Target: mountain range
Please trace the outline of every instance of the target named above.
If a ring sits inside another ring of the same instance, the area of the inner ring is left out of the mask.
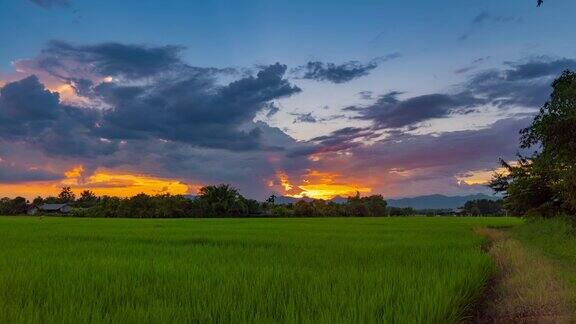
[[[476,194],[460,196],[449,196],[437,194],[429,195],[406,198],[392,199],[386,199],[389,206],[396,207],[403,207],[401,208],[410,207],[416,209],[455,209],[463,206],[467,201],[481,199],[495,200],[499,199],[498,197],[482,194]],[[277,196],[275,202],[278,204],[287,204],[296,202],[303,199],[308,201],[313,199],[307,198],[296,198],[285,196]],[[346,198],[337,196],[330,200],[337,203],[342,203],[346,201]]]

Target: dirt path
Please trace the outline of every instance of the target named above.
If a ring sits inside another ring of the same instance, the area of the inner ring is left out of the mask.
[[[491,281],[483,300],[478,307],[476,315],[472,322],[477,323],[571,323],[570,293],[567,286],[557,274],[551,262],[536,251],[528,250],[518,241],[509,237],[505,230],[486,228],[476,229],[477,234],[486,236],[490,242],[486,249],[496,263],[497,271],[496,275]]]

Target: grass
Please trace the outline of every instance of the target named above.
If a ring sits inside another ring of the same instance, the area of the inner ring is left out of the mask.
[[[519,241],[510,237],[509,232],[491,228],[479,228],[476,232],[489,238],[492,243],[489,249],[489,253],[496,262],[497,270],[487,297],[485,308],[477,322],[488,323],[543,323],[547,322],[556,323],[570,323],[571,309],[569,302],[570,291],[556,270],[552,262],[536,250],[527,248]]]
[[[552,262],[555,271],[568,286],[567,289],[572,309],[576,311],[576,232],[566,219],[557,218],[555,219],[531,219],[521,226],[513,228],[511,232],[512,237],[518,240],[526,247],[543,255]],[[576,320],[576,312],[573,311],[572,315]]]
[[[0,323],[28,322],[41,323],[115,322],[151,323],[156,322],[384,322],[407,323],[458,322],[464,318],[470,306],[481,292],[493,269],[490,257],[482,251],[483,239],[471,230],[480,226],[500,226],[518,224],[520,220],[510,218],[364,218],[264,219],[181,219],[177,220],[56,218],[0,217]]]

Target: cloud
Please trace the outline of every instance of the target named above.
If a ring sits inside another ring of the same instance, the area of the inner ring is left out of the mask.
[[[267,108],[266,117],[269,118],[270,118],[280,111],[280,109],[278,106],[271,102],[272,103],[268,103],[264,109],[265,111]]]
[[[31,2],[36,5],[46,9],[49,9],[53,7],[69,7],[70,5],[70,1],[68,0],[28,0]]]
[[[551,83],[561,72],[567,69],[576,69],[576,60],[564,58],[560,59],[552,59],[544,57],[539,57],[523,62],[507,62],[505,68],[501,69],[493,69],[480,72],[472,76],[463,86],[476,95],[481,96],[486,98],[494,104],[504,107],[510,106],[537,107],[541,106],[547,99],[551,91]]]
[[[258,131],[254,129],[250,131],[242,130],[243,125],[251,123],[258,112],[269,107],[270,101],[293,95],[302,90],[292,85],[283,77],[287,67],[278,63],[264,68],[255,75],[243,78],[224,86],[217,86],[213,80],[202,74],[184,75],[173,81],[161,80],[145,86],[120,85],[113,83],[102,84],[95,88],[95,93],[101,100],[115,108],[105,113],[100,131],[105,138],[159,138],[206,147],[236,150],[247,150],[261,148]]]
[[[470,24],[469,30],[458,38],[459,41],[463,41],[467,39],[480,28],[488,24],[503,24],[518,23],[522,22],[522,19],[518,17],[512,16],[495,15],[487,11],[483,11],[475,16],[472,20]]]
[[[576,60],[567,58],[557,59],[549,59],[545,57],[540,57],[523,63],[507,62],[507,63],[511,68],[505,71],[504,72],[504,78],[508,81],[519,81],[532,79],[556,77],[565,70],[576,70]]]
[[[476,59],[472,61],[470,65],[457,69],[453,72],[456,74],[463,74],[471,71],[476,69],[482,64],[487,61],[492,57],[488,56],[484,56],[486,57],[481,57]]]
[[[500,156],[517,148],[517,131],[526,124],[515,119],[505,119],[481,130],[421,135],[415,135],[408,131],[431,119],[469,113],[483,105],[494,105],[504,110],[511,106],[538,107],[550,92],[550,83],[558,71],[575,65],[571,59],[552,59],[540,57],[520,62],[507,62],[502,68],[481,71],[473,74],[451,91],[411,96],[398,91],[378,95],[364,92],[366,104],[344,108],[343,115],[323,116],[313,111],[295,114],[298,122],[322,122],[338,118],[350,118],[352,122],[346,127],[306,142],[296,140],[279,129],[253,119],[259,115],[273,116],[279,109],[279,100],[296,95],[302,90],[290,82],[285,65],[277,63],[239,74],[229,69],[195,67],[181,60],[178,47],[116,44],[75,45],[53,42],[35,58],[20,63],[31,76],[4,85],[0,90],[0,156],[20,168],[4,166],[0,174],[7,181],[50,179],[72,163],[83,165],[88,176],[100,168],[167,179],[177,179],[185,183],[232,183],[250,197],[264,198],[272,191],[283,192],[276,176],[281,172],[297,185],[302,183],[311,169],[343,175],[338,184],[357,183],[376,192],[406,192],[409,188],[421,192],[446,186],[457,191],[454,175],[489,168]],[[77,103],[63,102],[60,93],[46,89],[47,78],[52,84],[69,86],[83,101]],[[21,162],[38,161],[39,166]]]
[[[483,100],[475,97],[470,94],[465,92],[454,94],[445,94],[439,93],[417,96],[402,100],[398,99],[400,92],[391,92],[382,96],[373,104],[363,107],[352,106],[344,109],[346,111],[352,111],[359,112],[355,119],[369,120],[373,122],[376,128],[400,128],[408,126],[434,118],[445,117],[452,113],[464,113],[471,108],[484,102]]]
[[[275,100],[291,96],[301,91],[284,77],[287,67],[279,63],[261,67],[253,74],[234,75],[227,69],[193,67],[180,60],[174,47],[158,47],[118,44],[78,46],[60,42],[52,42],[35,58],[21,63],[27,71],[72,86],[76,94],[87,101],[87,105],[75,105],[63,103],[58,92],[51,91],[34,75],[4,85],[0,90],[0,142],[24,146],[28,149],[42,152],[42,160],[71,161],[83,165],[89,174],[100,167],[125,170],[129,173],[142,173],[168,178],[176,178],[195,183],[234,183],[250,196],[265,197],[270,191],[264,181],[279,168],[296,175],[305,171],[308,162],[306,157],[286,158],[286,150],[301,145],[278,129],[252,121],[259,111],[276,112]],[[2,158],[16,158],[23,153],[6,151]],[[136,60],[128,62],[134,54]]]
[[[284,78],[287,67],[279,63],[263,67],[254,75],[246,75],[227,84],[220,84],[218,77],[224,74],[230,76],[230,69],[202,68],[190,66],[179,59],[178,54],[181,48],[177,46],[165,46],[157,47],[111,43],[78,46],[59,41],[51,41],[36,59],[21,63],[31,70],[39,70],[73,86],[77,94],[86,98],[94,105],[101,107],[93,123],[98,126],[90,130],[93,136],[116,142],[131,139],[159,139],[175,141],[205,147],[238,150],[261,149],[258,128],[247,129],[258,112],[270,108],[274,100],[290,96],[302,91]],[[84,111],[69,108],[77,114]]]
[[[389,136],[370,145],[349,145],[359,136],[370,133],[368,129],[354,128],[345,128],[325,137],[315,151],[309,152],[320,156],[315,168],[328,169],[334,172],[352,177],[357,181],[373,188],[373,192],[378,192],[390,196],[409,196],[433,193],[461,193],[466,190],[478,191],[481,187],[463,187],[458,184],[457,175],[470,170],[491,169],[498,166],[498,157],[513,159],[518,147],[519,130],[530,123],[531,118],[517,119],[511,118],[499,121],[483,129],[449,132],[439,134],[413,135],[402,132],[391,133]],[[338,150],[325,150],[325,147],[346,147],[347,155]]]
[[[313,116],[311,112],[309,113],[291,113],[291,115],[296,116],[296,117],[293,122],[294,124],[299,123],[314,123],[318,122],[317,118]]]
[[[42,68],[56,75],[65,75],[66,73],[79,74],[95,73],[102,76],[122,76],[130,79],[147,77],[161,73],[167,73],[180,68],[186,68],[185,64],[181,62],[178,56],[183,47],[179,46],[167,46],[153,47],[142,45],[138,45],[114,43],[105,43],[81,46],[61,41],[50,41],[37,60],[37,64]]]
[[[309,62],[305,65],[295,68],[291,72],[299,76],[299,78],[320,81],[327,81],[338,84],[348,82],[360,77],[368,75],[373,70],[378,67],[379,64],[402,56],[398,53],[393,53],[386,56],[376,58],[367,63],[362,63],[358,61],[350,61],[342,64],[328,63],[317,61],[313,61]]]
[[[35,181],[49,181],[61,179],[63,176],[49,171],[35,168],[24,168],[20,165],[11,165],[1,160],[0,165],[0,183],[17,183]]]
[[[31,76],[21,80],[6,84],[0,91],[0,139],[25,142],[44,151],[50,155],[73,156],[96,156],[113,152],[116,148],[115,143],[103,141],[95,135],[94,126],[98,116],[98,111],[68,106],[60,104],[58,94],[45,89],[36,76]]]
[[[477,111],[482,107],[488,105],[498,107],[504,115],[508,109],[519,107],[534,111],[546,101],[551,91],[551,82],[566,69],[576,70],[576,60],[567,58],[555,59],[544,57],[537,57],[526,61],[512,62],[506,62],[502,68],[491,69],[480,71],[471,75],[464,81],[454,87],[456,91],[449,93],[441,92],[421,95],[400,99],[402,92],[394,91],[382,95],[371,104],[351,106],[341,109],[345,112],[351,112],[355,114],[351,118],[372,122],[372,127],[377,130],[386,129],[386,130],[409,127],[415,127],[419,124],[428,120],[466,114]],[[473,65],[483,62],[485,58],[474,60]]]

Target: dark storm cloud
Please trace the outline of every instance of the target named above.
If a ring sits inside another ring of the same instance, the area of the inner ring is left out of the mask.
[[[91,133],[99,138],[118,141],[129,139],[159,139],[177,141],[197,146],[235,150],[247,150],[263,148],[260,144],[260,135],[257,129],[245,130],[259,111],[268,111],[271,117],[277,110],[272,101],[296,94],[301,90],[284,78],[287,67],[279,63],[260,67],[256,75],[243,73],[242,77],[222,86],[218,81],[219,76],[238,76],[229,69],[203,68],[191,66],[181,61],[178,55],[181,46],[165,46],[157,47],[111,43],[91,45],[76,45],[59,41],[51,41],[37,58],[26,62],[29,68],[42,70],[71,85],[78,94],[106,108],[99,116],[98,125]],[[105,82],[101,81],[106,77],[113,77]]]
[[[362,63],[358,61],[350,61],[342,64],[328,63],[317,61],[313,61],[309,62],[305,65],[293,69],[292,72],[299,76],[299,78],[320,81],[327,81],[335,83],[344,83],[360,77],[368,75],[371,71],[378,67],[379,64],[402,56],[398,53],[395,53],[374,59],[367,63]]]
[[[437,93],[413,97],[402,100],[398,99],[399,92],[392,92],[382,96],[374,103],[365,107],[358,107],[354,106],[345,108],[344,111],[354,111],[358,112],[357,119],[368,120],[372,121],[377,128],[399,128],[412,125],[429,119],[445,117],[452,113],[464,113],[469,109],[479,104],[483,103],[483,100],[475,97],[468,93],[448,94]]]
[[[115,108],[105,113],[101,130],[104,137],[117,138],[158,138],[183,142],[194,145],[235,150],[246,150],[262,148],[259,144],[260,133],[256,130],[246,131],[241,129],[242,125],[249,124],[258,112],[269,107],[270,101],[298,93],[300,89],[290,84],[283,76],[286,70],[286,65],[274,64],[264,68],[254,76],[244,77],[225,86],[216,86],[213,80],[203,75],[183,75],[169,83],[164,80],[141,86],[124,86],[112,83],[105,83],[95,88],[95,92],[100,99]]]
[[[142,45],[129,45],[117,43],[108,43],[80,46],[60,41],[51,41],[41,54],[38,63],[41,67],[50,72],[58,74],[63,70],[74,73],[83,68],[88,67],[98,74],[104,76],[124,76],[128,78],[139,78],[146,77],[180,68],[185,68],[185,64],[180,61],[178,54],[183,48],[179,46],[169,46],[153,47]],[[76,63],[77,71],[70,71],[66,64],[70,62]]]
[[[48,9],[54,7],[69,7],[70,5],[70,1],[68,0],[29,0],[30,2],[43,8]]]
[[[41,149],[49,155],[68,156],[96,156],[112,153],[116,148],[116,144],[112,142],[103,140],[95,135],[95,124],[99,117],[99,112],[95,110],[64,105],[60,104],[58,94],[46,90],[35,75],[6,85],[0,91],[0,138],[15,141],[21,141]]]
[[[29,77],[6,85],[0,89],[0,117],[0,121],[5,127],[16,126],[15,124],[39,121],[39,122],[53,120],[57,118],[59,113],[59,95],[46,90],[39,82],[36,76]],[[0,131],[6,131],[7,129],[3,127]]]

